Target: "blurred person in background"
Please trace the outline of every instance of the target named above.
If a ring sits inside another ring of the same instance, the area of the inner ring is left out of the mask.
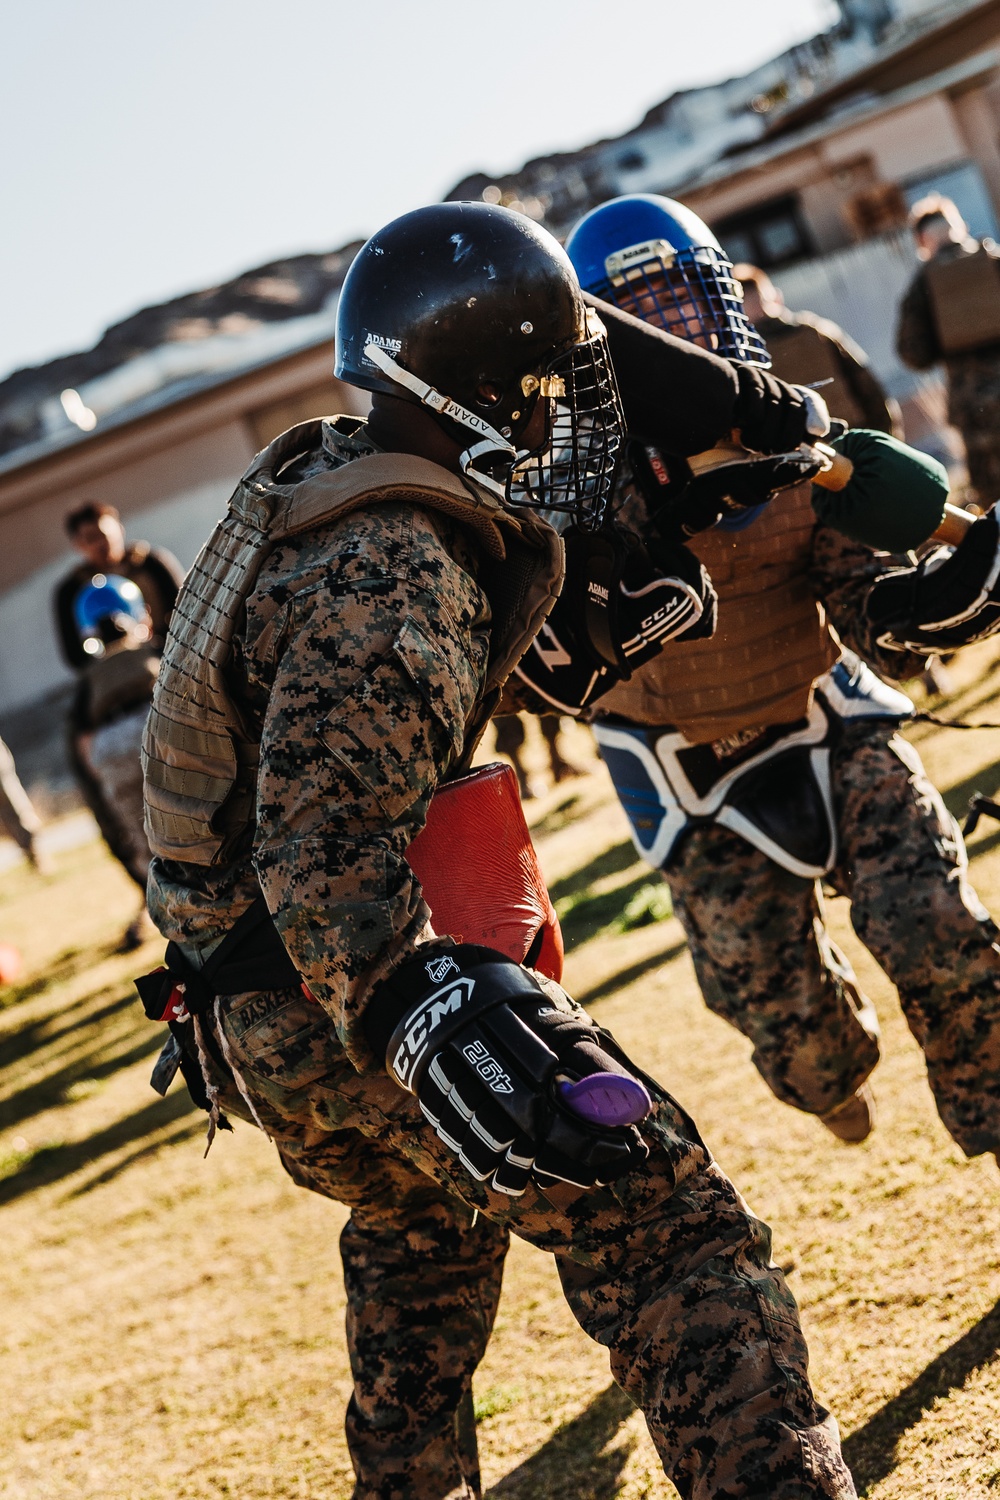
[[[116,575],[98,575],[78,596],[75,607],[76,624],[87,651],[87,665],[82,669],[74,716],[79,754],[100,786],[106,804],[116,817],[123,864],[135,881],[145,890],[150,854],[143,827],[143,796],[140,752],[143,731],[159,667],[160,647],[153,641],[152,620],[137,584]]]
[[[521,756],[526,739],[526,728],[519,714],[501,714],[494,719],[495,751],[510,760],[516,774],[522,800],[530,800],[535,794]],[[538,715],[541,732],[546,744],[550,771],[553,785],[586,774],[586,770],[565,759],[559,744],[561,725],[560,717],[555,714]]]
[[[18,844],[31,864],[43,874],[46,869],[46,860],[37,847],[37,836],[41,827],[41,820],[17,774],[13,755],[4,741],[0,738],[0,829]]]
[[[121,646],[109,651],[100,622],[87,603],[110,585],[112,595],[124,588],[129,601],[117,611],[122,618],[132,611],[135,627],[147,631],[141,648],[153,658],[161,652],[182,575],[179,563],[169,552],[142,541],[128,542],[117,509],[107,503],[89,502],[72,511],[65,519],[65,529],[81,560],[57,587],[54,600],[57,636],[63,656],[79,677],[67,724],[68,757],[83,799],[95,818],[108,848],[143,892],[143,907],[124,933],[123,948],[136,948],[151,928],[145,913],[146,873],[150,856],[142,829],[139,736],[128,737],[128,726],[108,727],[95,712],[94,703],[102,704],[104,693],[94,683],[110,679],[106,661],[120,654]],[[115,742],[118,768],[114,773],[95,764],[92,734],[102,730],[97,743],[98,756]],[[144,717],[152,694],[150,689],[132,698],[126,707]],[[124,678],[121,667],[141,666],[131,662],[119,664],[111,670]],[[138,816],[128,788],[139,794]],[[131,756],[134,762],[129,773],[123,762]]]
[[[923,372],[942,362],[947,377],[949,421],[963,436],[971,488],[985,507],[1000,497],[1000,253],[992,241],[980,242],[970,235],[965,221],[952,200],[935,193],[919,201],[911,210],[910,222],[921,264],[900,305],[896,339],[897,354],[908,367]]]
[[[742,284],[746,314],[766,343],[773,373],[787,382],[820,388],[832,417],[846,420],[848,427],[880,430],[902,438],[902,422],[899,404],[885,392],[871,368],[866,354],[836,323],[807,311],[793,312],[786,307],[782,293],[761,268],[745,263],[734,266],[734,278]]]
[[[117,508],[107,503],[88,502],[68,514],[64,522],[66,532],[81,560],[57,587],[55,598],[57,636],[64,659],[76,671],[85,666],[88,658],[74,612],[76,597],[99,574],[128,578],[139,587],[150,616],[153,641],[162,647],[182,575],[179,563],[172,554],[145,541],[128,542]]]

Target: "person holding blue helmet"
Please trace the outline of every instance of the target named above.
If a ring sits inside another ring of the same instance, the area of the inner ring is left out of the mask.
[[[161,651],[181,578],[180,564],[169,552],[144,540],[128,539],[117,508],[106,501],[90,500],[75,506],[64,519],[65,533],[76,555],[76,563],[59,582],[53,596],[55,635],[63,659],[79,680],[67,717],[66,754],[82,800],[94,816],[108,849],[144,894],[148,855],[124,827],[121,816],[108,801],[86,755],[92,728],[89,705],[95,662],[102,657],[100,634],[77,610],[82,594],[91,594],[97,575],[138,589],[148,615],[150,638],[143,649]],[[136,948],[150,932],[144,903],[138,916],[127,927],[122,944],[125,950]],[[123,661],[110,666],[111,652],[98,670],[102,679],[122,669]]]
[[[1000,1148],[1000,933],[969,885],[962,836],[898,725],[913,713],[912,702],[869,668],[898,679],[919,674],[934,633],[885,625],[887,600],[902,609],[940,573],[901,567],[818,521],[805,465],[791,486],[793,459],[762,459],[731,444],[721,467],[695,456],[679,462],[632,430],[616,492],[621,519],[642,536],[691,524],[692,496],[703,483],[701,520],[717,523],[689,539],[718,592],[718,624],[712,639],[679,641],[611,688],[598,702],[595,732],[643,858],[666,875],[708,1005],[752,1040],[754,1063],[779,1100],[818,1117],[840,1140],[860,1142],[874,1125],[874,1100],[867,1081],[880,1056],[875,1010],[824,926],[821,880],[851,900],[854,929],[896,985],[905,1014],[927,1057],[928,1076],[942,1120],[968,1156]],[[763,366],[768,353],[743,312],[739,285],[715,236],[687,207],[667,199],[637,195],[592,210],[571,233],[566,249],[587,291],[750,368]],[[977,521],[984,560],[995,559],[995,519]],[[954,605],[956,619],[976,613]]]
[[[73,712],[77,753],[99,789],[102,806],[108,819],[113,821],[113,850],[135,882],[144,890],[151,855],[143,826],[143,792],[140,753],[142,736],[159,667],[161,649],[154,639],[152,618],[139,585],[127,577],[97,573],[79,590],[73,603],[73,619],[86,663],[82,670]],[[128,929],[122,946],[137,947],[146,921],[144,900],[140,913]]]

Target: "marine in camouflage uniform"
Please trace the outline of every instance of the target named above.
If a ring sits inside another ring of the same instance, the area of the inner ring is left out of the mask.
[[[984,506],[991,504],[1000,496],[1000,343],[994,342],[946,355],[942,347],[928,290],[927,267],[920,267],[900,304],[896,340],[898,356],[909,367],[922,372],[942,363],[947,376],[949,421],[960,431],[964,442],[970,482]],[[933,258],[942,264],[958,260],[981,248],[976,241],[944,244]]]
[[[689,540],[718,591],[718,623],[712,639],[676,642],[598,700],[595,733],[629,817],[639,851],[664,870],[708,1006],[751,1039],[754,1063],[778,1099],[818,1116],[842,1139],[861,1140],[874,1123],[868,1079],[879,1058],[877,1016],[824,924],[820,875],[850,899],[853,928],[896,985],[906,1018],[926,1057],[929,1080],[944,1124],[968,1156],[1000,1148],[1000,948],[996,926],[968,883],[963,837],[897,726],[913,706],[863,665],[898,679],[920,674],[924,656],[885,647],[869,616],[874,582],[896,563],[818,523],[808,483],[784,489],[757,510],[732,511],[732,500],[756,469],[747,452],[742,463],[694,463],[683,476],[637,428],[617,484],[621,519],[640,536],[667,534],[677,491],[686,505],[700,485],[718,505],[719,524]],[[593,209],[573,230],[566,247],[586,290],[750,363],[768,356],[746,321],[740,289],[716,239],[689,209],[671,200],[631,195]]]
[[[298,983],[220,995],[195,1025],[211,1101],[267,1130],[294,1181],[352,1207],[342,1241],[354,1390],[346,1420],[359,1500],[456,1500],[481,1494],[470,1383],[494,1322],[509,1231],[553,1253],[568,1301],[585,1331],[609,1348],[614,1376],[642,1407],[665,1468],[685,1498],[849,1499],[855,1492],[839,1454],[835,1423],[812,1396],[794,1300],[770,1259],[770,1235],[713,1162],[686,1111],[649,1079],[655,1110],[643,1126],[647,1164],[603,1188],[529,1184],[520,1198],[498,1192],[466,1171],[368,1045],[363,1016],[382,979],[420,945],[440,945],[405,854],[441,778],[467,763],[511,667],[541,622],[561,582],[561,551],[553,531],[529,512],[507,515],[484,488],[406,454],[380,454],[367,429],[341,419],[294,428],[257,459],[184,586],[176,608],[147,739],[147,808],[154,847],[149,904],[159,926],[199,968],[261,891],[308,995]],[[551,985],[552,1005],[572,1012],[572,1002]],[[219,709],[221,672],[234,712]]]

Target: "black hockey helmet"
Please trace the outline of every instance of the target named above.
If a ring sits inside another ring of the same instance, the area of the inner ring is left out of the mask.
[[[425,405],[468,444],[461,456],[462,470],[509,503],[573,512],[585,526],[600,525],[611,492],[623,423],[603,327],[584,305],[576,274],[557,240],[529,218],[497,205],[451,202],[419,209],[394,220],[365,243],[346,276],[338,307],[336,376],[354,385]],[[520,442],[540,399],[550,406],[544,440],[529,450]]]

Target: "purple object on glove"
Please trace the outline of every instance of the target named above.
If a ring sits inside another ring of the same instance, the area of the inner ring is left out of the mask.
[[[640,1081],[631,1077],[611,1072],[597,1072],[575,1082],[565,1079],[558,1081],[558,1091],[562,1102],[578,1116],[593,1124],[608,1127],[618,1127],[640,1123],[651,1111],[652,1103],[649,1093]]]

